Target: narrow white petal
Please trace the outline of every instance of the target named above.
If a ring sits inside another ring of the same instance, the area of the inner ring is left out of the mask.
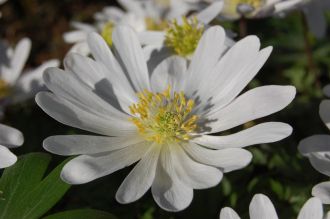
[[[113,34],[113,43],[126,69],[132,83],[137,91],[141,91],[145,89],[150,89],[149,75],[146,62],[141,46],[139,42],[136,34],[130,27],[124,26],[119,26],[114,29]]]
[[[300,211],[300,212],[297,219],[322,219],[323,217],[323,210],[322,203],[320,199],[313,197],[315,198],[310,198],[304,205]]]
[[[243,94],[237,98],[226,107],[216,112],[214,112],[207,118],[211,121],[215,120],[215,122],[211,122],[207,125],[212,128],[211,133],[215,133],[229,129],[245,123],[255,119],[261,118],[279,111],[288,105],[294,98],[296,93],[296,89],[292,86],[279,86],[272,85],[268,86],[264,86],[253,89]]]
[[[270,143],[282,140],[284,138],[288,137],[292,132],[292,127],[288,124],[277,122],[269,122],[263,123],[233,134],[224,136],[219,136],[203,135],[191,140],[196,143],[213,149],[236,148],[240,148],[257,144],[266,143]]]
[[[320,105],[319,113],[322,120],[328,128],[329,130],[330,128],[330,100],[323,100]]]
[[[309,29],[317,38],[321,38],[325,37],[327,28],[327,24],[326,17],[324,13],[325,8],[324,7],[320,2],[322,1],[315,0],[314,1],[310,1],[309,6],[304,8],[305,15]]]
[[[31,47],[31,40],[28,38],[23,38],[23,39],[19,41],[14,51],[13,50],[13,55],[10,59],[10,64],[11,68],[10,71],[6,71],[2,72],[2,76],[3,80],[4,80],[10,84],[14,84],[22,72],[22,71],[30,53]]]
[[[12,148],[20,146],[23,144],[24,140],[23,134],[18,130],[14,128],[1,124],[0,125],[0,145],[3,145],[9,148]]]
[[[300,142],[298,148],[299,150],[303,155],[308,157],[313,167],[320,172],[328,176],[330,176],[330,161],[329,157],[330,153],[330,136],[328,135],[315,135],[304,139]]]
[[[186,73],[187,63],[185,59],[178,56],[172,56],[170,57],[165,59],[157,66],[152,74],[151,79],[151,86],[153,91],[156,92],[162,92],[170,86],[171,86],[171,90],[179,92],[180,91],[182,79],[184,78]]]
[[[63,168],[61,174],[61,179],[70,184],[81,184],[89,182],[101,177],[108,175],[116,171],[132,164],[136,162],[142,158],[150,146],[148,143],[143,142],[143,143],[136,144],[125,148],[108,153],[105,153],[93,155],[82,155],[68,162]]]
[[[41,92],[36,95],[36,101],[39,106],[50,116],[56,120],[66,125],[77,128],[103,135],[118,136],[122,136],[131,135],[136,133],[136,128],[134,124],[128,121],[120,121],[107,118],[104,118],[99,115],[91,113],[86,111],[80,107],[62,98],[60,98],[51,93],[47,92]]]
[[[57,136],[52,136],[47,138],[43,141],[43,145],[44,149],[52,153],[66,156],[70,155],[91,154],[114,151],[115,150],[121,149],[128,146],[139,143],[144,140],[136,136],[114,137],[95,136],[87,135],[59,135]]]
[[[1,145],[0,146],[0,169],[8,167],[12,165],[17,161],[17,157],[11,152],[10,152],[8,148]]]
[[[222,208],[220,214],[220,218],[218,219],[240,219],[240,218],[236,212],[232,209],[228,207],[224,207],[226,208]]]
[[[139,40],[142,45],[163,45],[163,44],[165,40],[165,32],[161,31],[142,31],[144,32],[139,32],[138,35]]]
[[[217,168],[199,163],[190,158],[190,156],[178,145],[173,145],[171,149],[174,151],[173,155],[176,163],[178,164],[176,167],[176,172],[182,182],[192,188],[197,189],[203,189],[213,187],[219,184],[222,179],[223,175],[221,171]]]
[[[262,194],[258,194],[254,196],[251,202],[249,207],[250,219],[278,219],[278,217],[275,209],[270,199],[266,196]]]
[[[312,195],[318,198],[322,201],[323,204],[330,204],[330,181],[326,181],[328,182],[323,182],[318,184],[313,187],[312,191]]]
[[[146,61],[147,59],[147,63],[148,69],[151,75],[152,75],[156,67],[164,60],[169,57],[173,55],[170,49],[161,45],[147,45],[143,47],[143,51],[145,58]],[[180,82],[183,83],[183,81]]]
[[[328,85],[326,85],[323,89],[323,93],[328,97],[330,97],[330,84]]]
[[[182,183],[179,176],[175,173],[175,169],[177,165],[174,161],[173,156],[168,145],[167,146],[163,146],[160,157],[157,167],[155,180],[152,185],[152,194],[157,204],[162,208],[168,211],[176,212],[184,209],[188,207],[192,200],[193,196],[193,189]]]
[[[152,145],[148,152],[141,159],[130,173],[125,179],[119,188],[116,194],[116,200],[121,203],[129,203],[135,201],[143,196],[151,186],[154,180],[156,172],[156,169],[160,152],[160,147],[157,145]]]
[[[195,51],[188,70],[186,77],[187,77],[184,90],[186,95],[191,96],[196,90],[199,86],[201,82],[205,80],[205,78],[209,78],[208,75],[211,71],[218,61],[222,53],[222,48],[224,47],[225,33],[223,29],[219,26],[215,26],[208,29],[203,35],[199,42],[198,46]]]
[[[216,1],[212,3],[207,7],[199,12],[196,16],[197,20],[201,23],[205,24],[209,24],[213,19],[215,19],[218,14],[220,14],[221,11],[223,7],[224,3],[223,1]]]
[[[237,148],[231,148],[219,150],[214,150],[208,149],[193,143],[188,144],[182,146],[188,154],[195,160],[200,163],[217,167],[221,168],[225,172],[229,172],[235,170],[240,169],[246,166],[251,162],[252,156],[250,152],[246,150]]]
[[[83,41],[85,41],[87,37],[88,33],[88,32],[80,30],[76,30],[72,31],[66,32],[63,34],[63,38],[66,43],[75,43]]]

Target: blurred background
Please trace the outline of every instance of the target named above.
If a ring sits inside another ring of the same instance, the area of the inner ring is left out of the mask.
[[[286,122],[292,125],[294,129],[293,135],[284,140],[276,143],[253,146],[248,149],[254,154],[253,161],[247,168],[227,174],[217,187],[201,191],[195,191],[192,204],[185,210],[175,214],[166,212],[159,208],[153,200],[150,191],[141,199],[131,204],[123,205],[117,203],[114,197],[117,189],[132,167],[120,171],[87,184],[72,187],[64,197],[49,213],[78,208],[92,208],[106,211],[114,214],[119,218],[139,218],[143,219],[162,218],[217,218],[222,207],[228,206],[233,208],[244,218],[248,218],[248,206],[254,194],[261,193],[268,195],[273,202],[281,218],[295,218],[303,204],[311,195],[311,189],[314,185],[327,179],[312,168],[309,162],[298,153],[297,146],[300,140],[314,134],[330,134],[318,115],[320,101],[325,98],[322,93],[322,88],[330,82],[330,34],[328,30],[327,36],[320,40],[315,39],[307,30],[303,15],[299,12],[294,12],[283,18],[277,17],[246,21],[246,33],[256,35],[261,39],[263,47],[272,45],[274,50],[270,58],[255,79],[250,83],[249,87],[272,84],[286,85],[291,84],[297,88],[298,92],[297,97],[289,107],[274,115],[269,116],[264,120]],[[44,61],[53,58],[62,60],[71,46],[63,41],[62,33],[72,30],[70,26],[70,21],[81,21],[93,24],[93,13],[102,10],[103,6],[117,5],[116,1],[96,0],[91,1],[83,0],[10,0],[0,7],[3,16],[0,20],[0,38],[6,40],[14,46],[22,37],[29,37],[32,41],[32,52],[25,67],[30,68],[38,66]],[[15,154],[19,155],[31,152],[43,151],[42,144],[43,139],[51,135],[82,133],[82,131],[62,125],[49,117],[36,106],[33,99],[29,102],[10,107],[6,111],[4,123],[21,130],[24,134],[25,140],[24,146],[14,150]],[[225,22],[220,24],[238,33],[240,32],[239,22]],[[51,169],[66,158],[53,155]],[[330,14],[327,14],[328,23],[330,20]],[[254,124],[244,124],[249,127]]]

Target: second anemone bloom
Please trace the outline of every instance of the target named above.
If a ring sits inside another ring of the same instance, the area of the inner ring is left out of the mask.
[[[256,88],[239,95],[261,68],[271,53],[271,47],[260,50],[260,43],[258,38],[254,36],[247,37],[238,42],[223,55],[223,49],[225,37],[225,31],[219,26],[209,28],[203,35],[189,65],[183,58],[174,56],[166,59],[150,75],[146,63],[137,35],[130,27],[118,26],[113,33],[114,54],[101,36],[95,33],[89,34],[88,43],[94,59],[75,54],[69,54],[64,62],[65,70],[50,67],[44,75],[44,81],[51,92],[40,92],[36,97],[37,104],[48,114],[61,123],[92,132],[99,135],[80,135],[52,136],[44,140],[44,148],[53,153],[61,155],[79,155],[64,166],[61,176],[64,181],[71,184],[83,184],[112,173],[127,166],[137,163],[118,189],[116,199],[121,203],[130,203],[140,198],[151,188],[152,195],[159,206],[168,211],[179,211],[189,206],[193,198],[193,189],[202,189],[216,186],[221,180],[224,173],[243,168],[251,161],[252,154],[241,147],[261,143],[274,142],[290,135],[292,130],[289,125],[277,122],[263,123],[235,134],[224,136],[208,135],[230,129],[255,119],[263,117],[281,110],[293,100],[296,92],[293,86],[265,86]]]

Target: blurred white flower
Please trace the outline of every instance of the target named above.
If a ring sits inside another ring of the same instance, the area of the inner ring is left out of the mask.
[[[278,219],[276,211],[270,199],[266,196],[262,194],[256,194],[253,198],[251,202],[249,207],[249,211],[250,219]],[[321,201],[317,198],[310,198],[304,205],[300,211],[298,215],[297,219],[323,219],[323,207]],[[226,207],[221,210],[220,215],[220,219],[240,219],[237,213],[233,209]]]
[[[303,7],[307,21],[309,28],[314,35],[319,38],[321,38],[325,36],[327,28],[327,23],[325,15],[325,11],[330,10],[330,1],[326,0],[309,0],[309,2]]]
[[[32,70],[26,71],[22,71],[29,55],[31,48],[31,42],[29,38],[25,38],[20,40],[14,49],[10,47],[4,42],[0,40],[0,117],[2,116],[4,107],[8,105],[23,101],[34,96],[43,86],[42,75],[44,70],[49,67],[56,67],[60,64],[58,60],[51,60],[46,62],[37,68]]]
[[[298,147],[301,154],[302,154],[308,158],[314,168],[321,173],[325,175],[330,176],[330,135],[314,135],[304,139],[300,142]],[[328,182],[324,182],[319,184],[314,187],[312,191],[312,195],[320,198],[324,204],[330,204],[330,181]],[[324,122],[328,129],[330,129],[330,100],[323,100],[320,105],[320,111],[319,109],[320,116],[323,122]],[[324,88],[324,93],[329,96],[330,87],[329,85]]]
[[[164,31],[169,26],[169,22],[175,19],[182,19],[180,18],[188,13],[194,7],[186,7],[187,4],[183,1],[171,0],[119,0],[119,4],[126,10],[124,11],[116,7],[106,7],[100,12],[96,13],[94,17],[96,21],[95,25],[77,22],[72,22],[72,26],[77,30],[69,31],[63,35],[65,42],[74,44],[70,51],[84,55],[88,55],[90,51],[86,41],[88,33],[95,32],[100,33],[110,46],[112,43],[112,34],[113,28],[117,25],[127,25],[134,29],[139,35],[140,42],[145,45],[162,45],[165,35]],[[222,2],[219,8],[219,3],[216,3],[211,6],[203,10],[196,16],[199,22],[203,24],[207,24],[217,16],[218,12],[221,8]]]
[[[62,170],[61,176],[64,181],[71,184],[80,184],[89,182],[138,162],[117,191],[116,198],[120,203],[130,203],[140,198],[151,188],[152,195],[159,206],[168,211],[179,211],[187,207],[193,199],[193,189],[202,189],[215,186],[220,182],[224,173],[243,168],[249,163],[252,157],[251,153],[242,148],[251,145],[278,141],[291,134],[292,129],[289,125],[278,122],[269,122],[260,124],[232,135],[216,136],[210,134],[221,132],[241,125],[252,120],[267,116],[284,108],[293,100],[296,92],[294,87],[270,85],[256,88],[239,95],[264,64],[272,51],[271,47],[260,50],[260,42],[256,36],[249,36],[238,42],[223,55],[225,36],[224,30],[218,26],[210,27],[202,37],[188,67],[184,58],[173,56],[166,59],[150,74],[136,33],[130,27],[118,26],[113,30],[113,43],[117,53],[112,52],[101,36],[95,33],[89,34],[88,41],[94,59],[77,54],[69,54],[64,61],[65,70],[54,68],[47,69],[43,79],[51,92],[39,92],[36,97],[37,104],[51,117],[64,124],[102,135],[84,135],[52,136],[44,140],[43,147],[50,152],[61,155],[80,155],[67,163]]]
[[[0,5],[6,2],[8,0],[0,0]],[[2,16],[2,14],[0,10],[0,19]]]
[[[2,124],[0,124],[0,169],[8,167],[12,165],[17,161],[17,157],[11,152],[9,150],[10,148],[14,148],[22,145],[24,140],[22,133],[16,129],[13,128]]]

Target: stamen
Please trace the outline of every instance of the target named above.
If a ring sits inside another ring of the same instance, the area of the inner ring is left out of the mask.
[[[148,17],[146,19],[145,17],[145,22],[147,30],[154,31],[161,31],[166,29],[167,27],[168,29],[168,22],[167,22],[163,20],[156,20],[152,18]]]
[[[181,19],[183,20],[183,24],[182,25],[178,24],[177,20],[175,20],[170,24],[170,28],[167,30],[165,38],[165,44],[174,51],[175,54],[185,57],[187,57],[193,54],[204,31],[204,26],[200,24],[195,16],[193,19],[188,19],[184,17]]]
[[[252,13],[260,8],[265,4],[265,0],[224,0],[224,6],[222,12],[222,14],[226,16],[239,16],[241,15],[248,16]]]
[[[111,45],[112,47],[112,34],[114,27],[114,23],[110,21],[108,22],[104,25],[104,26],[102,30],[101,35],[110,47]]]
[[[197,124],[198,116],[190,114],[194,107],[194,101],[190,99],[188,101],[183,93],[171,92],[171,88],[170,85],[167,89],[160,93],[153,93],[147,90],[137,94],[139,102],[130,106],[130,111],[135,117],[130,119],[136,126],[139,132],[146,140],[155,142],[159,144],[163,144],[166,142],[172,142],[187,141],[192,138],[191,134],[196,132],[197,128]]]
[[[5,81],[1,79],[0,80],[0,100],[6,97],[10,94],[11,90],[11,89],[8,83]]]

